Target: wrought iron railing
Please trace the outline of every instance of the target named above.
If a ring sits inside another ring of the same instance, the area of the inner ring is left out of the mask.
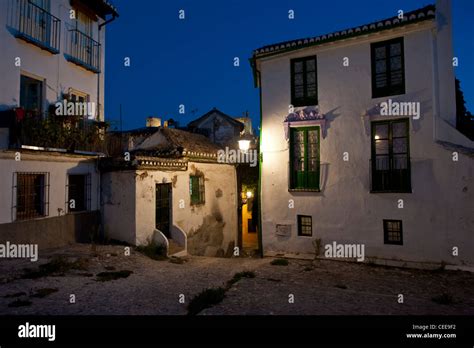
[[[5,120],[4,125],[9,128],[9,148],[33,147],[55,149],[59,149],[70,152],[76,151],[95,152],[106,153],[106,123],[93,121],[81,116],[70,116],[66,117],[51,115],[44,116],[40,114],[36,116],[29,115],[19,119],[14,111],[0,112],[0,116]]]
[[[101,45],[89,36],[82,32],[76,29],[74,29],[69,31],[68,44],[68,48],[66,58],[70,61],[91,71],[96,73],[100,73],[101,59]]]
[[[393,157],[385,156],[370,160],[370,176],[371,192],[411,192],[411,165],[410,157],[406,156]]]
[[[45,9],[33,3],[29,0],[12,0],[11,5],[9,25],[15,37],[22,39],[54,54],[60,53],[60,39],[61,23],[60,19],[54,16]]]

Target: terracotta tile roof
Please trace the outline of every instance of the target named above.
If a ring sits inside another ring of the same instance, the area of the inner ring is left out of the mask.
[[[143,148],[132,151],[135,156],[158,157],[172,157],[170,158],[189,157],[205,159],[214,161],[217,157],[217,153],[221,148],[202,135],[172,128],[160,128],[154,131],[161,133],[165,138],[167,142],[148,148]]]
[[[430,20],[435,18],[435,5],[429,5],[424,7],[404,14],[404,18],[401,20],[396,16],[367,24],[323,35],[302,39],[287,41],[270,45],[264,46],[253,51],[253,60],[264,57],[308,47],[314,46],[325,43],[349,38],[368,34],[398,27],[426,20]]]

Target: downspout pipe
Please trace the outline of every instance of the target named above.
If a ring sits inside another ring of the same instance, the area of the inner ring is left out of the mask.
[[[97,208],[102,211],[101,202],[101,190],[102,192],[101,175],[99,165],[100,158],[97,158],[97,166],[96,168],[98,172],[98,183]],[[118,18],[118,14],[113,13],[112,18],[110,18],[98,26],[98,40],[100,49],[102,49],[101,44],[101,28]],[[99,118],[100,110],[100,81],[101,71],[97,75],[97,115]],[[105,240],[105,232],[104,227],[103,214],[100,214],[100,218],[101,222],[100,227],[100,232],[101,237]],[[104,120],[105,122],[105,115]],[[101,53],[101,51],[98,52]],[[105,67],[105,61],[104,64]]]
[[[118,18],[118,14],[114,13],[113,12],[113,16],[104,22],[100,24],[99,23],[98,29],[99,33],[98,34],[98,41],[101,48],[101,37],[100,33],[102,28],[113,21],[117,18]],[[100,113],[100,77],[101,73],[100,71],[97,75],[98,79],[97,80],[97,107],[98,109],[97,112],[98,117]]]

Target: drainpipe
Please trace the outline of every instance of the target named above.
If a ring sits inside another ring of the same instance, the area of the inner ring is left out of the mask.
[[[100,46],[99,54],[101,54],[101,58],[102,58],[101,49],[102,49],[101,44],[101,31],[102,27],[103,27],[115,20],[118,16],[118,15],[114,13],[113,16],[104,22],[98,25],[98,38],[99,48]],[[100,71],[97,75],[97,116],[99,116],[100,112],[100,82],[101,68]],[[105,65],[105,60],[104,62],[104,67]],[[105,122],[105,117],[104,120]]]
[[[101,185],[101,175],[99,165],[100,156],[97,159],[97,167],[96,167],[98,174],[98,187],[97,208],[100,212],[102,210],[101,203],[102,186]],[[116,19],[118,15],[114,13],[113,17],[98,25],[98,40],[100,51],[99,49],[99,54],[101,54],[101,28],[110,23]],[[100,82],[101,68],[100,71],[97,75],[97,118],[100,114]],[[100,214],[100,229],[99,233],[102,238],[105,238],[105,231],[104,227],[103,214]],[[105,65],[105,59],[104,61],[104,67]],[[105,120],[105,114],[104,116],[104,122]]]

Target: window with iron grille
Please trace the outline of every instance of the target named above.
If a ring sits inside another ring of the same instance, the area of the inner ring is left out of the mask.
[[[317,63],[316,56],[311,56],[309,57],[299,58],[291,60],[291,104],[294,106],[303,106],[316,105],[318,104],[317,83]]]
[[[14,173],[13,182],[14,182],[13,191],[14,202],[13,207],[13,213],[16,220],[24,220],[37,218],[47,216],[49,215],[49,173],[23,173],[18,172]]]
[[[409,141],[409,124],[408,119],[397,119],[399,120],[382,121],[372,122],[371,142],[372,146],[371,173],[371,192],[400,192],[411,193],[411,171]]]
[[[320,149],[319,145],[320,141],[320,136],[319,127],[304,127],[300,128],[290,128],[290,143],[289,186],[289,190],[314,191],[318,191],[320,188]]]
[[[390,40],[371,44],[372,76],[372,94],[373,98],[395,95],[405,94],[405,81],[404,58],[404,43],[403,37]]]
[[[70,213],[73,212],[90,211],[91,193],[91,178],[90,174],[72,175],[73,174],[69,175],[68,174],[67,191],[66,211]]]
[[[205,202],[205,194],[204,177],[201,175],[197,176],[195,175],[191,175],[190,178],[190,192],[191,204],[193,205],[204,204]]]
[[[298,220],[298,235],[301,236],[312,236],[312,216],[299,215],[297,216]]]
[[[403,238],[402,221],[400,220],[383,220],[384,234],[384,243],[387,244],[403,245]]]

